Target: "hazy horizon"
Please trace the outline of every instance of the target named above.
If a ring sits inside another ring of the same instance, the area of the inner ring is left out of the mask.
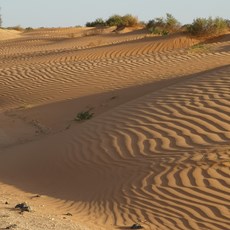
[[[99,17],[105,19],[114,14],[118,14],[122,15],[127,14],[131,14],[138,17],[140,21],[147,21],[154,18],[163,16],[167,13],[171,13],[175,17],[183,24],[191,23],[196,17],[207,17],[211,16],[214,17],[219,16],[227,19],[229,18],[230,0],[203,0],[202,2],[198,0],[190,1],[178,0],[176,3],[171,0],[164,0],[160,2],[155,2],[151,0],[129,0],[116,2],[103,0],[94,1],[90,0],[68,0],[64,1],[46,0],[23,0],[19,1],[13,0],[0,0],[1,13],[3,22],[3,27],[7,27],[19,25],[23,27],[68,27],[80,25],[84,26],[86,22],[92,21]]]

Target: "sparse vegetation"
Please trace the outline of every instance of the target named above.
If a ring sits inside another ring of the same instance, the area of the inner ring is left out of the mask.
[[[150,32],[150,33],[154,34],[165,35],[169,34],[170,32],[174,32],[178,30],[180,28],[180,24],[178,20],[174,18],[171,14],[167,13],[165,18],[162,17],[151,20],[147,23],[146,27]]]
[[[123,27],[121,26],[128,27],[134,27],[138,25],[139,23],[138,18],[134,16],[130,15],[132,14],[128,14],[121,17],[121,21],[122,19],[121,24],[117,25],[119,27]]]
[[[88,22],[86,23],[86,27],[97,27],[106,26],[106,22],[101,18],[100,18],[96,19],[96,20],[92,22]]]
[[[107,25],[112,26],[117,26],[118,28],[121,27],[133,27],[138,25],[139,23],[138,18],[130,14],[127,14],[123,16],[118,15],[114,15],[111,17],[106,21]]]
[[[116,26],[117,28],[124,27],[133,27],[138,25],[139,23],[138,18],[134,16],[130,15],[132,14],[128,14],[123,16],[118,15],[114,15],[110,17],[105,21],[101,18],[99,18],[92,22],[87,22],[86,25],[88,27],[108,26]]]
[[[92,22],[87,22],[86,25],[88,27],[98,27],[115,26],[119,29],[125,27],[134,27],[140,25],[144,27],[152,34],[162,35],[162,36],[179,31],[184,32],[188,32],[193,35],[199,36],[208,35],[218,35],[225,32],[226,30],[230,28],[230,20],[226,20],[220,17],[213,18],[209,17],[208,19],[204,18],[198,18],[194,20],[192,24],[187,24],[181,27],[181,23],[171,14],[167,13],[165,17],[158,17],[154,19],[148,21],[147,23],[138,21],[138,18],[130,14],[127,14],[123,16],[116,14],[111,16],[106,20],[99,18]]]
[[[188,32],[192,34],[192,35],[201,36],[218,35],[223,33],[227,30],[228,26],[228,21],[222,18],[218,17],[214,18],[214,19],[211,17],[207,18],[198,18],[194,20],[192,24],[187,26],[187,28]]]
[[[208,52],[210,51],[210,47],[206,44],[205,44],[200,43],[196,44],[190,47],[188,51],[191,53],[201,53]]]
[[[25,28],[25,31],[32,31],[34,29],[32,27],[29,27]]]
[[[118,26],[122,25],[122,16],[118,15],[114,15],[110,17],[109,18],[106,22],[107,25],[110,26],[115,26],[120,27]]]
[[[11,27],[7,27],[7,29],[12,30],[23,31],[24,29],[19,25]]]
[[[191,45],[191,49],[203,49],[204,48],[204,44],[196,44],[192,46]]]
[[[91,119],[94,114],[95,113],[91,113],[88,109],[88,111],[80,112],[78,113],[74,120],[79,122],[80,121],[88,120]]]

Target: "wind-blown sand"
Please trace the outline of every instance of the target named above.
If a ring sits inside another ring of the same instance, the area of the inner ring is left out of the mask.
[[[140,30],[119,34],[113,33],[109,30],[101,31],[91,29],[68,28],[64,29],[41,29],[22,34],[20,38],[0,42],[0,194],[0,229],[15,221],[20,229],[128,229],[134,223],[140,223],[145,229],[160,230],[196,229],[219,230],[229,229],[230,223],[230,54],[230,36],[227,34],[203,45],[196,46],[200,41],[182,34],[159,37],[152,37]],[[22,216],[8,208],[26,200],[35,211]],[[76,113],[90,109],[95,113],[91,120],[79,123],[74,121]],[[33,198],[37,193],[43,196]],[[69,212],[74,216],[64,216]],[[3,204],[8,199],[9,205]]]

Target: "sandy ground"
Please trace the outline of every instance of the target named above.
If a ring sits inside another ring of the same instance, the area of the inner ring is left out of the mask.
[[[20,31],[12,30],[4,29],[0,29],[0,40],[6,40],[18,38],[21,36],[21,32]]]
[[[21,33],[19,37],[7,39],[7,31],[0,31],[0,36],[5,38],[0,43],[0,229],[12,228],[23,229],[94,229],[99,230],[128,229],[135,223],[140,223],[145,229],[156,230],[228,230],[230,225],[230,178],[230,34],[206,41],[180,34],[159,37],[151,36],[142,30],[128,30],[118,33],[112,32],[113,28],[103,30],[87,28],[64,28],[62,29],[39,29]],[[77,114],[88,110],[94,113],[93,119],[81,122],[73,121]],[[17,204],[25,201],[32,207],[31,212],[21,214],[13,208]]]

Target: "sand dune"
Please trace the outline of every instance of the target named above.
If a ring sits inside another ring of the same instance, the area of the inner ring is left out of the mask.
[[[4,29],[0,29],[0,41],[5,40],[14,39],[20,37],[21,33],[20,31],[12,30]]]
[[[45,39],[40,38],[24,49],[16,46],[18,40],[1,43],[12,48],[9,52],[3,48],[1,63],[0,84],[1,90],[0,95],[1,115],[5,122],[14,122],[16,127],[24,126],[27,133],[12,135],[8,125],[2,126],[0,134],[2,138],[0,153],[0,181],[24,191],[36,194],[45,194],[38,202],[45,202],[56,215],[66,212],[72,212],[74,220],[95,229],[124,229],[136,222],[141,223],[145,229],[160,230],[194,229],[228,230],[230,225],[229,210],[230,182],[229,178],[230,136],[230,84],[229,39],[218,40],[200,47],[193,46],[198,40],[181,35],[162,37],[145,37],[137,38],[135,33],[116,35],[109,33],[99,37],[105,42],[97,47],[76,48],[78,39],[86,43],[89,36],[71,39],[67,42],[53,41],[52,45]],[[96,117],[86,122],[78,123],[72,121],[75,113],[92,107]],[[37,122],[35,129],[51,130],[40,134],[39,138],[33,133],[35,123],[29,123],[36,118]],[[31,35],[20,39],[18,42],[27,43],[38,35]],[[16,135],[32,135],[32,139],[20,141]],[[107,41],[103,36],[111,36]]]
[[[61,51],[41,54],[29,54],[21,57],[17,54],[14,58],[10,55],[2,60],[3,61],[1,71],[0,85],[4,86],[1,92],[1,97],[5,107],[15,107],[15,105],[24,106],[30,104],[36,105],[85,96],[89,94],[89,90],[93,94],[142,84],[147,84],[155,80],[159,80],[167,78],[175,77],[217,67],[222,65],[229,64],[229,52],[224,51],[201,53],[194,53],[185,48],[198,41],[189,40],[184,37],[173,38],[163,38],[158,39],[154,38],[121,45],[110,46],[91,49],[62,52]],[[230,42],[225,42],[226,46]],[[200,65],[201,61],[204,64]]]

